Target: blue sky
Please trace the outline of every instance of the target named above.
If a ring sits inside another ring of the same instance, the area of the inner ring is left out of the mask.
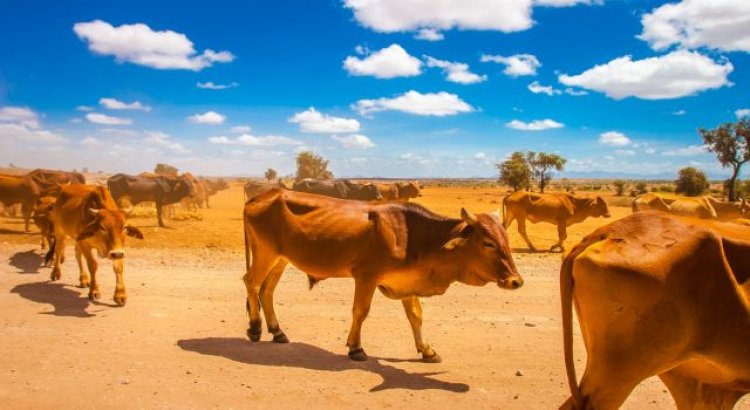
[[[699,127],[712,127],[750,113],[750,3],[733,0],[687,0],[670,2],[627,0],[419,0],[215,1],[210,3],[125,1],[115,2],[86,1],[65,2],[8,0],[0,13],[0,165],[138,172],[151,169],[156,162],[171,162],[182,170],[208,175],[260,175],[270,166],[285,174],[293,173],[295,153],[309,149],[329,159],[336,176],[435,177],[496,177],[494,164],[516,150],[556,151],[568,159],[566,176],[672,177],[683,166],[694,164],[716,178],[728,174],[700,146]]]

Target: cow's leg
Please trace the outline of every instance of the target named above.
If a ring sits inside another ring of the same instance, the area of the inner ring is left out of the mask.
[[[85,257],[88,269],[90,273],[91,279],[89,287],[89,294],[88,296],[90,300],[98,300],[100,297],[100,292],[99,288],[96,274],[98,269],[98,264],[92,252],[91,247],[86,244],[81,243],[80,246],[82,255]]]
[[[61,279],[61,270],[60,266],[64,259],[63,257],[65,244],[65,235],[55,234],[54,257],[54,262],[53,269],[50,276],[50,280],[55,281]]]
[[[82,288],[89,287],[90,283],[89,276],[83,263],[82,258],[84,250],[85,249],[81,249],[86,246],[79,242],[77,242],[75,246],[75,256],[79,269],[79,285],[78,287]]]
[[[158,222],[159,227],[163,227],[165,226],[163,222],[163,205],[160,201],[156,201],[157,220]]]
[[[30,230],[30,224],[31,214],[33,210],[33,203],[23,203],[22,206],[22,213],[24,221],[25,231],[25,232],[29,232]]]
[[[669,390],[675,401],[678,410],[717,409],[732,409],[744,394],[743,392],[722,389],[701,383],[697,380],[680,375],[676,369],[660,374],[659,376]]]
[[[567,233],[566,226],[565,222],[558,221],[557,225],[558,235],[558,242],[551,247],[549,251],[553,251],[558,248],[559,248],[561,252],[564,252],[564,242],[567,237]]]
[[[113,299],[119,306],[125,306],[127,298],[124,281],[123,275],[124,269],[124,259],[114,259],[113,262],[113,268],[116,278],[116,284],[115,291]],[[92,274],[93,277],[93,271]]]
[[[274,310],[273,300],[273,296],[275,289],[288,262],[281,257],[271,270],[262,284],[260,290],[260,302],[266,319],[268,331],[273,335],[273,341],[276,343],[288,343],[289,339],[281,329]]]
[[[430,346],[423,338],[421,329],[422,325],[422,308],[421,303],[418,297],[414,296],[402,300],[403,305],[408,319],[411,326],[417,350],[421,353],[424,362],[433,363],[437,363],[441,362],[441,358]]]
[[[259,341],[262,333],[262,321],[260,317],[260,302],[259,297],[261,285],[264,282],[270,271],[276,264],[278,260],[278,256],[274,255],[270,257],[270,252],[259,251],[257,248],[252,248],[253,259],[252,264],[248,272],[244,275],[243,279],[246,287],[247,295],[246,307],[250,317],[249,329],[247,333],[251,341],[255,342]]]
[[[366,361],[368,358],[361,345],[361,328],[364,321],[369,313],[372,298],[377,284],[372,280],[366,278],[355,278],[355,290],[352,314],[353,318],[351,328],[347,340],[347,345],[349,348],[349,358],[356,361]]]
[[[527,245],[531,250],[535,251],[536,249],[529,239],[526,230],[526,224],[525,215],[524,217],[523,215],[516,218],[517,223],[518,227],[518,231],[522,237],[525,241]]]

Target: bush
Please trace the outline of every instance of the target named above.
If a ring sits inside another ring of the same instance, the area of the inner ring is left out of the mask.
[[[694,167],[686,167],[679,171],[677,180],[675,182],[675,192],[689,196],[697,196],[702,194],[709,189],[709,182],[705,174],[701,171]]]
[[[623,196],[625,190],[626,190],[627,186],[626,182],[622,180],[617,180],[613,182],[613,185],[615,190],[616,196]]]

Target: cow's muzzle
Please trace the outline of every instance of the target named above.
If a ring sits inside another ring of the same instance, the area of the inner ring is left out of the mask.
[[[123,259],[125,255],[124,252],[125,251],[118,250],[114,250],[109,252],[109,258],[115,260]]]
[[[517,289],[523,286],[524,282],[523,278],[520,276],[511,278],[497,281],[498,286],[504,289],[513,290]]]

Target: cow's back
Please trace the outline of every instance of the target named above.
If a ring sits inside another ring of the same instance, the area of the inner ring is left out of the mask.
[[[18,203],[26,203],[33,204],[34,201],[39,193],[39,189],[32,179],[26,176],[0,176],[0,201],[7,205]]]

